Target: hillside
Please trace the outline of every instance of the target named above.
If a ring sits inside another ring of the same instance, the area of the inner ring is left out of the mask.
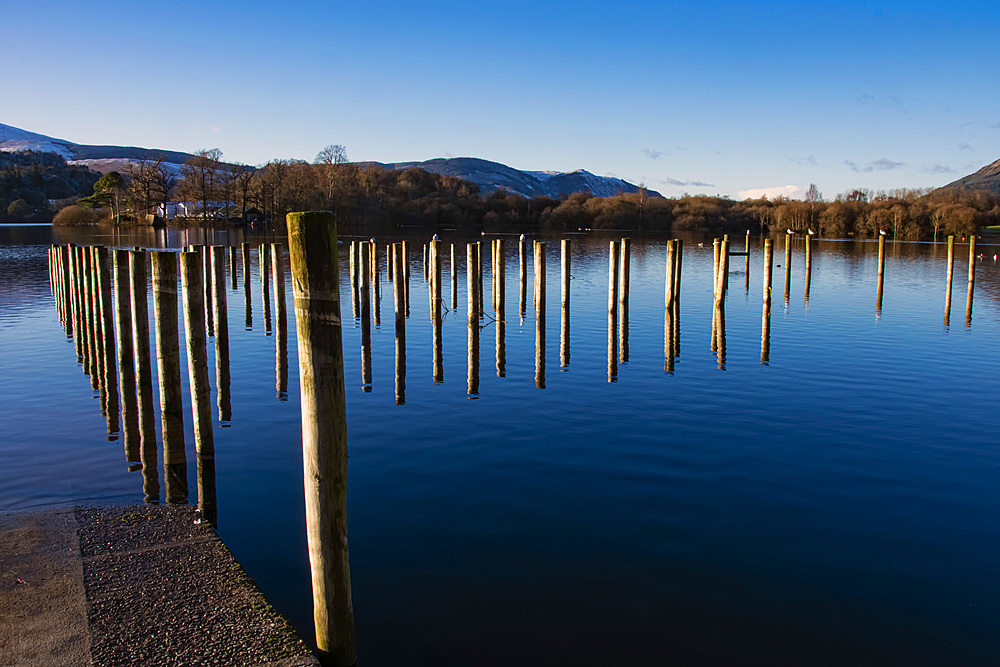
[[[968,190],[986,190],[994,193],[1000,195],[1000,159],[971,174],[966,176],[942,187],[949,188]]]
[[[596,196],[607,197],[619,193],[633,193],[638,191],[638,187],[619,178],[598,176],[582,169],[567,173],[544,171],[522,171],[500,163],[477,158],[462,157],[458,158],[440,158],[419,162],[385,163],[385,167],[397,169],[420,168],[432,173],[460,178],[476,183],[485,195],[502,188],[525,197],[547,196],[554,198],[574,193],[587,191]],[[651,196],[661,196],[653,191],[646,191]]]

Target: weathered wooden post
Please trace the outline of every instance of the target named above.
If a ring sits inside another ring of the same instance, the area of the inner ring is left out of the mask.
[[[215,246],[206,244],[200,248],[200,257],[202,261],[202,269],[204,297],[203,299],[204,317],[205,326],[209,336],[213,336],[214,332],[213,289],[213,277],[212,258]]]
[[[161,415],[161,426],[164,462],[164,477],[167,503],[186,503],[188,497],[183,418],[183,401],[181,383],[179,343],[177,285],[178,264],[176,252],[157,251],[152,253],[153,293],[156,353]]]
[[[430,279],[432,336],[433,382],[443,382],[443,353],[441,308],[442,304],[441,293],[441,274],[440,241],[432,240],[429,244],[430,266],[429,265]]]
[[[954,262],[954,235],[947,236],[947,267],[946,288],[945,303],[944,326],[949,326],[950,320],[950,315],[952,291]]]
[[[312,583],[317,647],[329,665],[350,666],[356,663],[347,532],[347,428],[335,217],[331,212],[288,213],[287,223],[298,341],[300,377],[303,457],[307,536]]]
[[[482,241],[476,243],[476,258],[477,276],[476,293],[477,313],[480,318],[485,314],[483,293],[484,295],[484,274],[482,258]]]
[[[534,251],[534,275],[536,302],[535,307],[536,335],[536,356],[535,373],[536,387],[540,389],[545,389],[545,332],[546,298],[546,259],[545,255],[546,245],[543,241],[535,242]]]
[[[379,327],[381,323],[380,311],[381,307],[380,271],[379,266],[379,249],[377,244],[373,238],[370,242],[371,252],[371,277],[372,285],[371,285],[373,305],[373,319],[375,327]]]
[[[885,236],[880,234],[878,244],[878,258],[877,281],[877,289],[876,310],[880,312],[882,308],[882,302],[884,278],[885,256]]]
[[[765,239],[764,244],[764,266],[763,289],[762,324],[761,347],[761,362],[766,364],[769,360],[770,319],[772,299],[773,243],[773,239]]]
[[[526,266],[525,245],[525,239],[523,233],[519,240],[518,252],[519,262],[519,313],[521,325],[523,323],[526,311],[526,276],[527,270]]]
[[[560,243],[561,257],[561,285],[560,362],[561,368],[567,368],[570,363],[570,288],[571,262],[570,239],[562,239]]]
[[[719,288],[715,298],[714,311],[715,324],[714,328],[716,337],[715,344],[715,350],[717,351],[719,368],[724,370],[726,358],[725,317],[725,305],[728,282],[729,246],[729,242],[727,238],[722,243],[720,249]]]
[[[717,297],[719,290],[719,274],[721,243],[721,239],[717,237],[713,241],[713,303]]]
[[[750,230],[748,229],[745,236],[745,246],[744,250],[745,254],[745,293],[749,293],[750,277],[750,271],[751,265],[749,248],[750,234]]]
[[[451,259],[450,268],[451,290],[451,309],[453,310],[457,309],[457,269],[455,243],[450,243],[450,255]]]
[[[234,245],[230,245],[228,249],[229,253],[229,260],[231,284],[231,289],[235,292],[238,288],[238,275],[237,252],[237,247]]]
[[[271,263],[276,317],[277,322],[276,343],[276,396],[283,401],[287,396],[288,365],[287,360],[287,326],[285,276],[282,245],[274,242],[271,246],[272,259]]]
[[[101,342],[103,361],[103,384],[106,396],[107,431],[110,436],[119,432],[119,400],[114,325],[114,307],[111,289],[111,279],[108,249],[102,246],[96,248],[95,253],[100,303]]]
[[[225,261],[223,246],[211,246],[210,273],[205,275],[203,279],[212,281],[213,304],[211,309],[213,313],[214,327],[215,361],[218,417],[221,423],[231,421],[231,399],[230,356],[228,330],[228,303],[225,288]]]
[[[204,263],[196,252],[187,251],[180,254],[182,305],[184,321],[188,372],[192,417],[197,464],[197,484],[199,509],[206,520],[215,525],[217,520],[215,487],[214,444],[210,403],[212,398],[208,370],[208,361],[204,296],[205,292],[202,283],[215,274],[203,275]],[[206,247],[203,251],[211,254],[209,265],[213,272],[216,252],[222,257],[222,248],[217,247]],[[224,266],[217,267],[224,272]]]
[[[497,239],[491,239],[491,309],[496,310],[497,306],[497,264],[498,260],[497,253]]]
[[[114,250],[112,254],[113,263],[112,267],[114,288],[113,293],[113,306],[116,334],[116,342],[118,381],[120,392],[121,419],[126,461],[131,464],[140,462],[140,448],[138,422],[138,408],[136,394],[136,382],[137,372],[134,360],[129,276],[128,271],[128,252],[124,250]]]
[[[271,321],[270,286],[269,287],[270,273],[270,254],[268,251],[268,244],[259,244],[258,254],[260,269],[260,276],[262,303],[262,311],[264,322],[265,335],[271,335]]]
[[[496,369],[498,377],[506,377],[505,330],[505,269],[503,259],[503,241],[498,238],[497,243],[498,249],[496,281],[498,280],[495,329],[496,333]]]
[[[87,366],[86,355],[86,328],[82,292],[82,255],[78,246],[72,245],[70,249],[70,265],[72,280],[72,300],[74,324],[74,339],[78,362],[86,373]]]
[[[428,244],[424,242],[423,247],[423,269],[424,281],[428,283],[429,277],[428,254]]]
[[[403,293],[404,297],[404,313],[405,317],[409,317],[410,313],[409,287],[410,279],[410,273],[408,245],[408,241],[403,241],[402,246],[401,255],[403,282],[404,289]]]
[[[358,319],[360,315],[359,307],[357,278],[358,272],[358,249],[356,241],[351,241],[349,247],[349,267],[351,294],[352,314],[354,319]]]
[[[136,395],[138,411],[138,427],[140,439],[140,455],[143,472],[143,488],[146,502],[159,502],[160,490],[157,474],[157,455],[150,352],[146,270],[147,261],[145,252],[140,250],[130,251],[128,257],[130,288],[130,302],[132,321],[133,352],[136,366]]]
[[[611,240],[609,252],[609,276],[608,299],[608,381],[614,383],[617,379],[617,355],[616,344],[618,289],[618,257],[619,253],[618,242]]]
[[[974,233],[970,235],[969,254],[969,259],[968,282],[966,310],[966,324],[970,326],[972,319],[974,286],[975,280],[976,254],[976,237]]]
[[[476,290],[478,271],[476,264],[477,254],[475,243],[468,243],[467,248],[467,264],[466,268],[467,296],[467,320],[468,326],[467,353],[467,398],[472,399],[478,398],[479,376],[479,335],[478,312]]]
[[[675,268],[673,297],[674,311],[674,334],[673,338],[674,358],[679,358],[681,346],[680,327],[681,278],[682,274],[683,248],[683,239],[675,239]]]
[[[97,320],[95,312],[94,283],[92,275],[93,266],[91,246],[81,247],[83,274],[82,278],[86,341],[85,371],[90,377],[92,390],[98,390],[99,382],[97,345],[96,324]]]
[[[62,299],[67,336],[74,336],[76,324],[75,326],[73,307],[71,257],[70,248],[66,246],[59,246],[60,264],[61,273],[60,277],[60,281],[63,293]]]
[[[807,301],[809,297],[811,284],[811,234],[807,233],[805,237],[805,259],[804,294]]]
[[[791,243],[792,235],[790,232],[785,235],[785,261],[784,265],[785,271],[785,286],[784,290],[786,306],[790,296],[791,261],[792,253]]]
[[[369,275],[369,259],[368,244],[359,243],[358,252],[359,286],[359,299],[361,323],[361,343],[362,361],[361,365],[362,377],[362,392],[372,392],[371,320],[371,309]]]
[[[629,356],[628,331],[629,323],[629,314],[628,310],[630,274],[630,238],[622,238],[620,242],[620,251],[621,255],[619,265],[620,278],[618,319],[619,339],[619,361],[627,364]]]
[[[402,252],[401,244],[392,244],[393,259],[392,263],[394,276],[393,281],[395,336],[395,405],[403,405],[405,401],[405,384],[406,362],[405,335],[405,303],[403,291]]]
[[[97,385],[100,397],[101,411],[102,416],[107,414],[107,390],[105,368],[106,364],[105,351],[105,341],[103,333],[102,299],[100,291],[100,282],[97,252],[97,246],[88,246],[90,290],[90,295],[92,311],[92,327],[94,350],[94,357],[96,361]]]
[[[248,331],[252,329],[252,309],[251,286],[251,267],[250,246],[248,242],[241,243],[244,292],[245,318],[245,327]]]
[[[496,239],[496,255],[495,270],[493,280],[495,287],[495,308],[498,312],[504,308],[505,304],[506,278],[505,255],[505,247],[503,239]],[[498,319],[502,319],[502,315],[498,315]]]

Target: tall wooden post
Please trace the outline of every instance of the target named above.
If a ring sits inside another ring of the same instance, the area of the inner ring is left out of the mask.
[[[361,323],[362,381],[362,392],[372,392],[371,320],[371,306],[369,277],[370,273],[369,266],[370,256],[368,244],[359,242],[358,253],[359,287],[359,299]]]
[[[791,233],[786,233],[785,240],[785,260],[784,264],[785,272],[785,286],[784,290],[786,306],[790,295],[791,261],[792,254],[791,243],[792,237]]]
[[[210,275],[203,275],[204,263],[196,252],[187,251],[180,254],[182,306],[184,321],[188,372],[192,417],[197,464],[197,484],[199,509],[206,520],[215,525],[217,518],[215,484],[214,445],[211,410],[211,386],[209,380],[205,312],[203,281],[212,279]],[[210,253],[209,267],[214,271],[216,249],[222,258],[222,247],[205,247],[204,252]],[[224,281],[216,286],[224,285]]]
[[[252,309],[251,286],[251,267],[250,244],[245,242],[241,244],[244,293],[245,325],[246,330],[252,330]]]
[[[972,318],[976,260],[976,235],[970,235],[969,254],[968,287],[967,292],[966,315],[966,325],[971,324]]]
[[[506,371],[505,328],[505,275],[504,244],[502,239],[496,239],[496,259],[494,280],[497,284],[496,293],[496,320],[495,324],[496,338],[496,371],[498,377],[505,377]]]
[[[370,242],[371,258],[371,286],[373,305],[372,311],[374,324],[378,328],[381,323],[380,319],[381,301],[379,258],[379,247],[373,238]]]
[[[954,263],[954,235],[947,236],[947,267],[946,288],[945,303],[944,326],[949,326],[950,320],[950,315],[952,291]]]
[[[129,274],[128,269],[128,252],[124,250],[114,250],[112,255],[113,263],[113,307],[116,333],[116,342],[118,381],[120,392],[121,419],[126,461],[131,464],[140,463],[140,448],[136,383],[137,373],[133,349],[133,345]]]
[[[214,335],[214,331],[213,288],[213,280],[212,257],[215,246],[206,244],[201,248],[200,257],[202,261],[202,269],[204,297],[203,299],[204,319],[208,335]]]
[[[231,289],[235,292],[238,288],[238,275],[237,252],[237,247],[233,245],[228,246],[229,256],[229,260],[231,284]]]
[[[619,361],[627,364],[629,356],[628,331],[629,321],[628,314],[630,270],[630,238],[621,238],[620,249],[621,256],[619,264],[619,270],[620,276],[618,320],[619,338]]]
[[[114,325],[114,311],[108,249],[102,246],[95,249],[95,256],[99,301],[101,341],[103,364],[103,384],[106,396],[106,412],[107,432],[110,436],[119,432],[119,400]]]
[[[430,267],[429,265],[430,277],[431,309],[433,361],[433,382],[443,382],[443,353],[441,308],[442,304],[441,293],[441,285],[440,240],[431,240],[429,244]]]
[[[713,241],[713,302],[717,298],[719,290],[719,271],[720,261],[721,239],[717,237]]]
[[[276,363],[275,367],[276,379],[276,396],[280,399],[285,399],[287,395],[288,365],[287,358],[287,323],[286,306],[285,275],[282,244],[274,242],[271,246],[272,259],[271,264],[277,329],[276,334]]]
[[[878,262],[877,285],[877,294],[876,307],[877,311],[881,311],[882,307],[883,288],[884,280],[885,254],[885,236],[880,234],[878,244]]]
[[[259,246],[258,250],[258,254],[260,269],[260,276],[262,303],[262,311],[264,322],[265,335],[271,335],[271,322],[270,285],[269,287],[270,275],[270,254],[268,250],[268,244],[264,243]]]
[[[769,360],[770,324],[770,319],[772,299],[773,241],[772,239],[766,239],[764,243],[764,266],[763,289],[762,324],[761,345],[761,362],[766,364]]]
[[[750,230],[748,229],[745,236],[745,246],[744,250],[745,254],[745,294],[749,292],[750,279],[751,267],[749,247],[750,235]]]
[[[149,334],[149,323],[146,270],[147,260],[145,251],[136,250],[129,252],[130,301],[132,320],[133,351],[136,367],[136,385],[138,413],[138,427],[140,439],[140,453],[143,475],[145,502],[158,502],[160,498],[160,489],[157,474],[157,446],[155,428]]]
[[[159,251],[152,253],[153,293],[156,352],[160,402],[166,500],[171,503],[185,503],[188,497],[184,435],[179,343],[177,285],[178,263],[176,253]]]
[[[570,363],[570,288],[571,262],[570,239],[562,239],[560,243],[561,257],[561,289],[560,364],[561,368],[567,368]]]
[[[450,268],[451,290],[451,309],[453,310],[457,309],[457,269],[455,243],[450,243],[450,255],[451,259]]]
[[[523,325],[526,311],[526,272],[527,274],[526,262],[525,239],[522,233],[519,242],[518,250],[519,264],[519,312],[520,320]]]
[[[536,301],[535,306],[536,336],[536,357],[535,372],[536,388],[545,389],[545,322],[546,300],[546,269],[545,256],[546,244],[540,241],[535,243],[534,250],[534,273]]]
[[[312,584],[317,647],[328,663],[340,667],[356,663],[347,533],[347,430],[335,216],[331,212],[288,213],[289,249],[297,329],[300,376],[303,459],[307,534]]]
[[[805,282],[804,287],[804,294],[807,301],[810,293],[811,281],[811,235],[807,233],[805,237],[805,274],[804,278]]]
[[[403,405],[405,401],[405,384],[406,362],[405,335],[405,303],[403,291],[402,252],[402,244],[392,244],[393,257],[392,266],[394,275],[393,280],[395,337],[395,405]]]
[[[211,246],[210,273],[205,275],[205,279],[213,282],[212,291],[213,299],[212,308],[214,324],[215,361],[218,419],[223,423],[231,420],[230,356],[228,330],[228,303],[225,288],[225,265],[224,248],[220,246]]]
[[[83,297],[86,325],[85,329],[86,335],[86,371],[90,377],[92,390],[99,390],[99,379],[97,345],[95,303],[94,295],[93,264],[91,246],[81,248],[83,259],[82,263],[83,269]]]
[[[468,338],[467,345],[467,398],[477,400],[479,391],[479,334],[478,309],[476,292],[478,280],[477,255],[476,244],[470,242],[467,246],[467,265],[466,269]]]
[[[424,280],[426,283],[429,279],[428,254],[428,244],[424,242],[423,247],[423,270]]]
[[[401,257],[403,282],[404,310],[405,317],[409,317],[410,312],[409,297],[409,292],[410,274],[408,242],[402,240]]]
[[[483,295],[484,275],[482,257],[482,241],[476,243],[476,252],[477,282],[476,289],[478,317],[483,317],[485,311]]]
[[[617,354],[616,345],[618,286],[618,257],[619,253],[618,242],[611,240],[609,252],[609,276],[608,299],[608,381],[614,383],[617,379]]]
[[[718,364],[720,369],[725,370],[726,354],[725,317],[725,305],[728,282],[729,242],[726,238],[720,246],[719,287],[715,300],[714,308],[715,330],[716,337],[715,346],[718,356]]]

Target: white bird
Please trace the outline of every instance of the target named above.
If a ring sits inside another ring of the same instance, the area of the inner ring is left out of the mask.
[[[996,262],[998,258],[998,256],[996,253],[993,258],[993,261]]]
[[[433,241],[438,241],[439,239],[438,234],[435,233],[432,238]]]
[[[520,241],[524,241],[525,239],[525,235],[522,233],[520,236]]]
[[[887,234],[885,230],[881,230],[880,228],[879,234],[883,236],[887,236]]]
[[[788,229],[787,230],[787,234],[794,234],[794,231],[790,228]]]
[[[807,229],[807,234],[810,235],[814,235],[814,231],[810,228],[811,229]]]
[[[486,235],[485,231],[482,231],[481,234],[481,236],[486,236]]]
[[[373,236],[370,240],[370,242],[374,244],[376,241],[374,237]]]

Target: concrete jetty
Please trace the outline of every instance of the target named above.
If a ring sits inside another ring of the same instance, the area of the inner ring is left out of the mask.
[[[142,505],[120,507],[62,508],[33,512],[0,514],[0,665],[221,665],[266,665],[280,667],[306,667],[320,664],[287,621],[276,612],[201,515],[192,506]]]

